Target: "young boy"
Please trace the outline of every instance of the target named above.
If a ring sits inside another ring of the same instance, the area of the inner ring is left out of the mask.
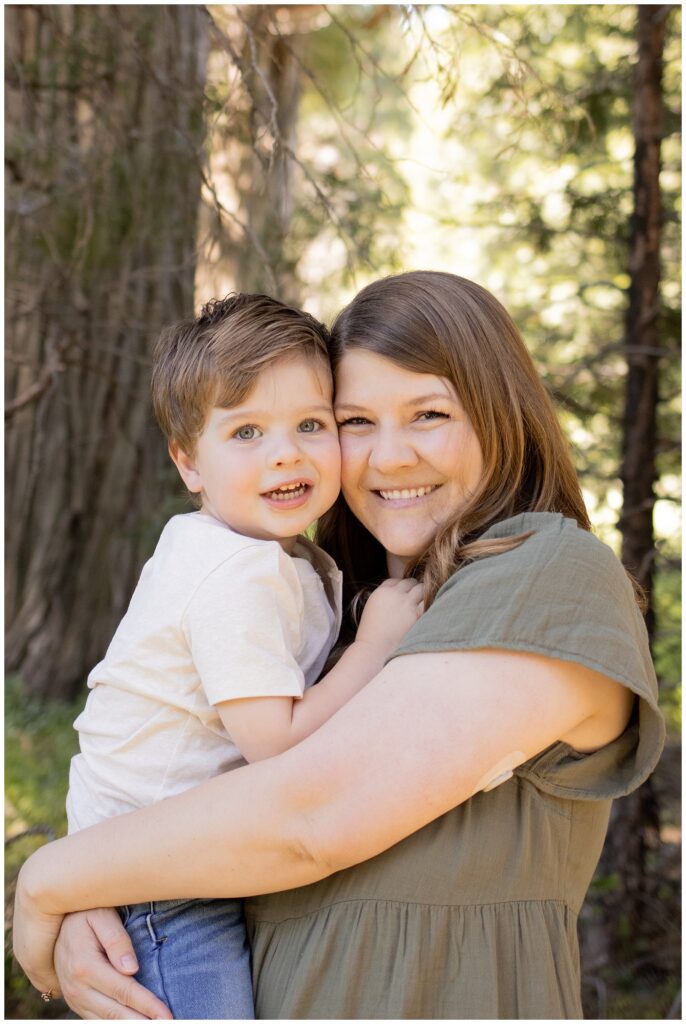
[[[340,454],[333,412],[326,329],[309,315],[262,295],[238,295],[206,305],[198,319],[173,325],[160,336],[154,355],[152,390],[155,413],[168,441],[170,454],[189,490],[200,498],[199,511],[173,517],[165,527],[103,661],[90,674],[87,706],[76,721],[82,752],[72,760],[67,806],[70,832],[168,797],[240,764],[277,755],[313,732],[373,677],[419,614],[421,593],[414,581],[387,581],[371,595],[361,618],[357,637],[332,670],[314,687],[339,630],[341,577],[333,561],[301,534],[334,503],[340,488]],[[177,1019],[253,1019],[249,952],[240,900],[187,900],[142,903],[120,909],[141,966],[137,978],[167,1003]]]

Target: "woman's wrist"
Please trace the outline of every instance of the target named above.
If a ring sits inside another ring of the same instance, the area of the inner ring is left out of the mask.
[[[40,991],[55,994],[58,990],[58,982],[54,971],[53,952],[63,918],[62,914],[46,910],[40,872],[35,869],[35,856],[29,859],[34,862],[25,864],[18,878],[15,896],[13,934],[13,948],[15,957],[26,973],[33,985]]]

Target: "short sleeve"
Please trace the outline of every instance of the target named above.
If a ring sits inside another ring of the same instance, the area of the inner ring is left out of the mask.
[[[531,513],[513,518],[487,532],[486,537],[532,534],[513,550],[482,558],[461,569],[443,585],[431,607],[409,632],[392,657],[421,652],[494,648],[526,651],[584,665],[626,686],[637,697],[631,721],[621,737],[592,754],[582,754],[560,741],[521,766],[515,773],[554,795],[583,799],[605,799],[628,794],[645,780],[658,762],[664,741],[664,722],[657,703],[657,682],[650,655],[646,629],[626,573],[611,549],[575,522],[553,513]]]
[[[183,625],[193,661],[208,700],[213,704],[232,699],[255,697],[302,697],[305,681],[296,657],[301,641],[303,610],[302,590],[295,566],[277,542],[250,545],[230,556],[205,577],[195,591],[184,612]]]

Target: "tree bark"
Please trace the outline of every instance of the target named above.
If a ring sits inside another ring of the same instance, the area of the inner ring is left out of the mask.
[[[166,449],[149,411],[148,376],[150,347],[163,324],[192,311],[203,133],[203,92],[208,34],[206,9],[200,6],[34,5],[6,8],[7,185],[6,406],[6,652],[8,669],[19,672],[31,694],[70,697],[82,687],[87,672],[102,655],[127,603],[162,518]]]
[[[202,268],[209,287],[222,293],[230,288],[247,292],[264,292],[296,304],[301,300],[296,271],[298,255],[288,243],[298,171],[297,144],[298,113],[303,86],[302,54],[305,35],[313,19],[312,8],[289,5],[241,5],[226,7],[216,21],[213,36],[217,56],[226,55],[235,78],[218,113],[211,159],[212,175],[222,195],[230,194],[231,216],[219,209],[218,196],[211,196],[203,215],[204,231],[213,238],[208,265]],[[214,77],[226,81],[230,75],[220,61]]]
[[[656,461],[661,336],[659,328],[660,241],[661,229],[660,152],[663,122],[662,67],[666,18],[671,6],[638,6],[637,35],[638,50],[633,101],[633,129],[635,140],[634,177],[634,209],[630,242],[630,285],[626,332],[628,370],[626,379],[623,427],[623,508],[619,524],[622,535],[622,561],[645,590],[647,599],[646,623],[652,643],[655,630],[655,614],[652,596],[654,577],[655,547],[653,520],[657,474]],[[650,779],[636,794],[615,803],[603,860],[604,873],[617,875],[619,885],[610,902],[610,948],[617,945],[619,916],[623,916],[633,934],[639,927],[647,888],[646,852],[659,844],[659,807]]]
[[[291,154],[295,154],[297,117],[302,90],[302,76],[299,61],[302,51],[302,36],[275,31],[272,12],[262,5],[246,11],[246,37],[243,54],[250,91],[253,97],[251,134],[253,143],[244,158],[242,179],[251,181],[251,188],[243,192],[242,203],[249,225],[266,252],[275,280],[277,293],[282,300],[298,303],[299,299],[294,260],[286,245],[293,207],[293,189],[296,167]],[[246,249],[238,265],[238,290],[266,291],[268,282],[260,253],[253,246]]]
[[[638,60],[636,65],[633,107],[633,127],[635,142],[634,173],[634,210],[630,243],[630,284],[626,334],[628,371],[626,380],[623,428],[623,461],[621,475],[623,486],[623,507],[619,525],[622,536],[622,561],[646,590],[648,599],[646,621],[651,641],[654,634],[654,612],[652,600],[655,549],[653,528],[654,486],[657,479],[656,462],[656,435],[660,349],[659,308],[661,211],[660,170],[660,151],[663,121],[662,62],[665,34],[665,18],[670,7],[641,5],[638,9]]]

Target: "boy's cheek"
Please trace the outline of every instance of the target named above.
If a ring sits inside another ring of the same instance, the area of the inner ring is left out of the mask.
[[[326,440],[326,458],[327,468],[333,469],[337,466],[340,467],[341,459],[341,447],[337,434],[336,436],[330,435]]]

